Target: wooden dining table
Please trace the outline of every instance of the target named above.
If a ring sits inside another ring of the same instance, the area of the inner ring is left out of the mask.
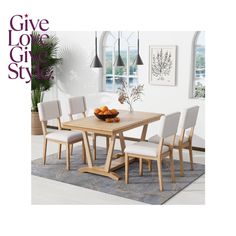
[[[120,122],[114,123],[107,123],[101,120],[94,116],[90,116],[83,118],[62,123],[63,128],[74,130],[78,130],[82,132],[85,149],[87,164],[89,166],[85,167],[79,168],[79,171],[83,173],[92,173],[94,174],[108,177],[114,180],[119,180],[120,176],[113,170],[123,167],[125,162],[124,157],[125,143],[124,132],[138,127],[143,127],[141,133],[140,142],[145,140],[148,127],[148,124],[152,122],[158,121],[163,114],[146,112],[135,111],[131,112],[122,110],[119,111]],[[105,164],[101,166],[96,166],[93,162],[88,136],[89,133],[92,133],[109,136],[110,138],[106,159]],[[113,154],[115,142],[117,137],[119,138],[120,142],[121,149],[121,153],[114,158],[113,159]]]

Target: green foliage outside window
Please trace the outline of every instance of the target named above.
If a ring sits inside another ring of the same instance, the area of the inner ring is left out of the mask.
[[[194,93],[194,97],[197,98],[205,98],[205,81],[204,83],[205,77],[205,46],[197,46],[195,49],[195,80]]]
[[[205,85],[200,84],[202,83],[197,83],[197,85],[195,85],[195,97],[198,98],[205,98]]]
[[[126,80],[127,84],[128,84],[129,88],[132,88],[138,84],[137,71],[137,66],[132,64],[134,61],[137,55],[137,49],[136,42],[135,40],[135,44],[131,44],[130,38],[123,35],[123,40],[121,45],[120,54],[123,61],[125,65],[124,67],[116,67],[114,66],[114,62],[117,57],[118,53],[117,48],[117,41],[114,41],[114,35],[112,38],[108,38],[108,44],[103,44],[105,45],[104,50],[104,61],[105,69],[104,73],[105,81],[105,91],[107,91],[116,92],[119,87],[120,89],[121,85],[121,80]]]

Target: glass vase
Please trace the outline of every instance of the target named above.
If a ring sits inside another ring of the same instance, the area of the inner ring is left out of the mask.
[[[134,111],[132,104],[129,104],[129,111],[132,112]]]

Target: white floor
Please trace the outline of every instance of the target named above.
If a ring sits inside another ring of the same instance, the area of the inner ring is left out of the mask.
[[[114,205],[125,204],[145,204],[143,203],[112,195],[91,190],[84,188],[47,179],[35,176],[32,175],[32,179],[31,183],[32,187],[32,204],[90,204],[88,205],[97,204],[110,204]],[[205,175],[203,175],[193,183],[165,203],[171,205],[190,205],[188,204],[194,205],[205,204]],[[43,136],[32,136],[32,160],[42,157],[42,150]],[[205,163],[205,153],[203,152],[194,151],[194,161],[197,163]],[[57,145],[53,143],[49,143],[48,146],[47,154],[57,153]],[[104,138],[98,137],[97,140],[97,146],[104,146],[105,142]],[[184,151],[184,160],[188,161],[188,155],[187,151]],[[178,153],[176,151],[174,155],[177,159]],[[118,143],[116,147],[119,148]]]

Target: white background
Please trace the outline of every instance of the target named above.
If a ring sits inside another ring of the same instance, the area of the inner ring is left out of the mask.
[[[129,1],[125,0],[115,1],[108,0],[90,1],[29,1],[1,1],[0,18],[0,81],[1,111],[0,115],[1,133],[1,167],[0,171],[1,191],[0,197],[1,235],[83,235],[163,235],[235,235],[235,172],[236,165],[235,148],[235,92],[236,88],[235,61],[236,46],[235,23],[235,8],[232,1],[227,0],[221,1],[192,1],[188,0],[170,1]],[[15,14],[26,14],[35,19],[40,18],[47,18],[50,22],[50,30],[102,30],[106,29],[135,30],[206,30],[207,85],[206,118],[206,206],[200,206],[49,206],[31,206],[30,191],[30,162],[31,158],[30,121],[30,86],[19,80],[9,80],[7,68],[9,61],[8,32],[10,17]]]

